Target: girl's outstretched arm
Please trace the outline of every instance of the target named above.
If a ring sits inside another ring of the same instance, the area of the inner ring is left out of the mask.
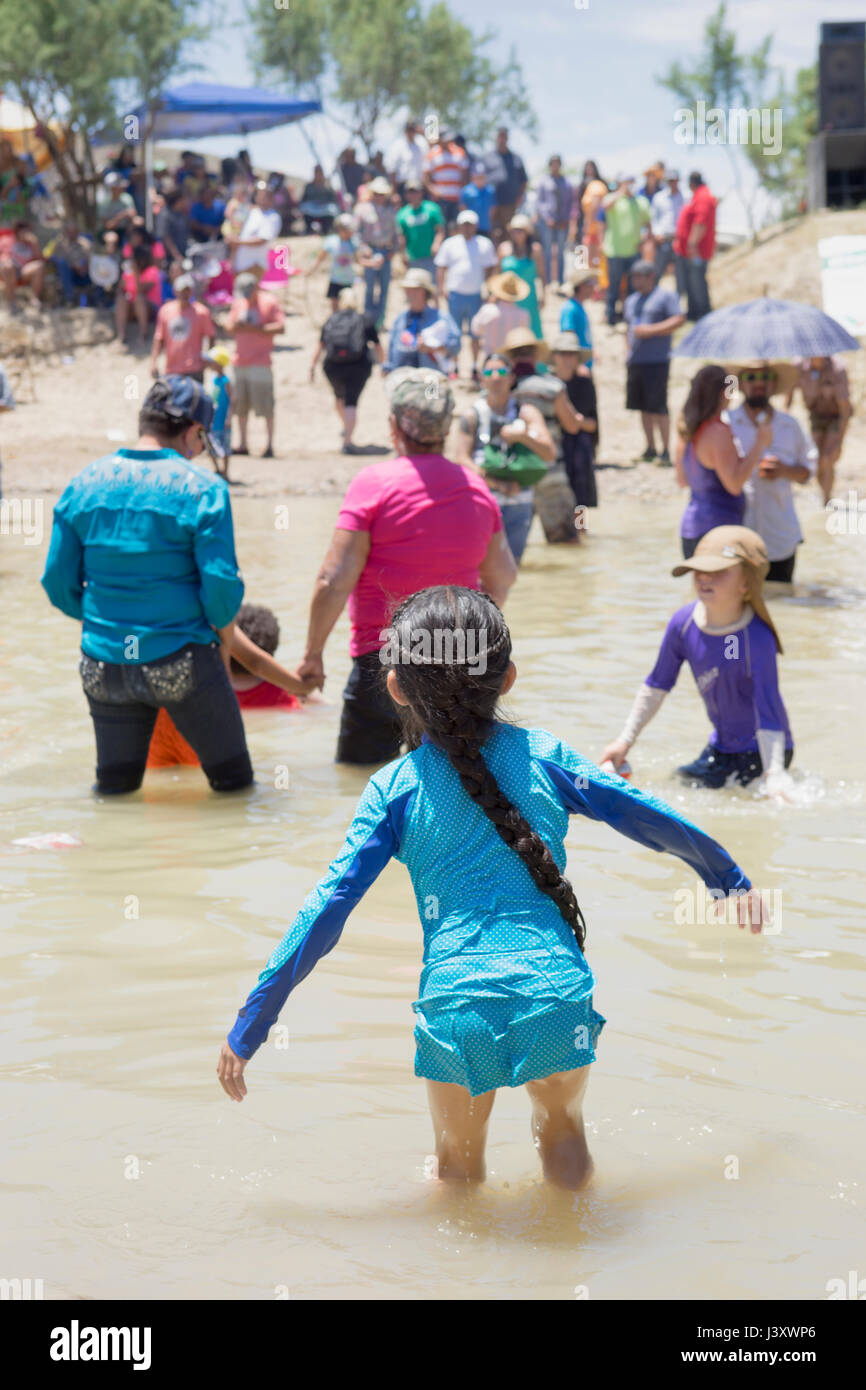
[[[622,834],[652,849],[673,854],[689,864],[709,888],[727,894],[734,892],[744,893],[751,889],[751,882],[722,846],[663,802],[630,786],[619,777],[609,776],[566,745],[557,742],[548,756],[540,758],[541,765],[553,784],[565,809],[609,824]]]
[[[399,847],[403,815],[413,789],[391,800],[372,779],[361,797],[343,847],[320,882],[309,895],[285,936],[272,954],[257,984],[243,1005],[223,1047],[218,1068],[221,1084],[231,1098],[240,1100],[245,1092],[242,1079],[243,1065],[264,1042],[291,991],[308,975],[320,958],[335,947],[349,914]]]

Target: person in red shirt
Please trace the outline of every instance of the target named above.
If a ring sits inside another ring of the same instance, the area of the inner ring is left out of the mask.
[[[209,346],[216,340],[216,329],[210,313],[206,306],[191,301],[193,282],[191,275],[183,274],[174,281],[173,287],[176,298],[161,306],[157,314],[151,357],[151,373],[154,378],[164,375],[187,375],[203,383],[205,343]],[[165,351],[165,369],[161,374],[158,363],[161,349]]]
[[[693,196],[682,208],[679,215],[673,247],[676,259],[677,285],[687,295],[687,318],[694,322],[712,311],[707,282],[707,268],[715,249],[715,232],[716,200],[704,182],[700,173],[696,171],[689,176],[689,185]]]
[[[240,442],[233,452],[239,454],[248,454],[247,425],[250,410],[266,419],[267,445],[262,457],[273,458],[274,391],[271,361],[275,336],[284,329],[284,315],[275,296],[259,289],[256,274],[244,271],[235,281],[236,294],[225,328],[235,339],[233,413],[237,416],[240,430]]]

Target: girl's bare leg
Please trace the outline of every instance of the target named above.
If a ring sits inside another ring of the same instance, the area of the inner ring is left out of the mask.
[[[427,1080],[428,1099],[433,1122],[439,1177],[442,1181],[461,1182],[483,1182],[486,1176],[485,1151],[488,1124],[496,1094],[494,1090],[473,1098],[468,1090],[460,1085]]]
[[[533,1106],[532,1127],[533,1139],[541,1159],[545,1179],[561,1187],[576,1190],[585,1185],[594,1170],[586,1141],[582,1112],[582,1102],[589,1076],[589,1065],[571,1071],[554,1073],[547,1077],[527,1083],[526,1088]]]

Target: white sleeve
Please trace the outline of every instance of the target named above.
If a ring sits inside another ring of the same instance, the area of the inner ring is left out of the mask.
[[[784,771],[785,735],[784,731],[757,729],[757,736],[760,755],[764,773],[767,774]]]
[[[634,744],[642,728],[655,716],[668,691],[643,684],[638,691],[630,712],[619,738],[630,747]]]

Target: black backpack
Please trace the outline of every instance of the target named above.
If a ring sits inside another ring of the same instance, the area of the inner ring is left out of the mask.
[[[352,309],[337,310],[326,322],[321,333],[328,359],[339,364],[358,363],[366,358],[366,342],[367,330],[363,316]]]

